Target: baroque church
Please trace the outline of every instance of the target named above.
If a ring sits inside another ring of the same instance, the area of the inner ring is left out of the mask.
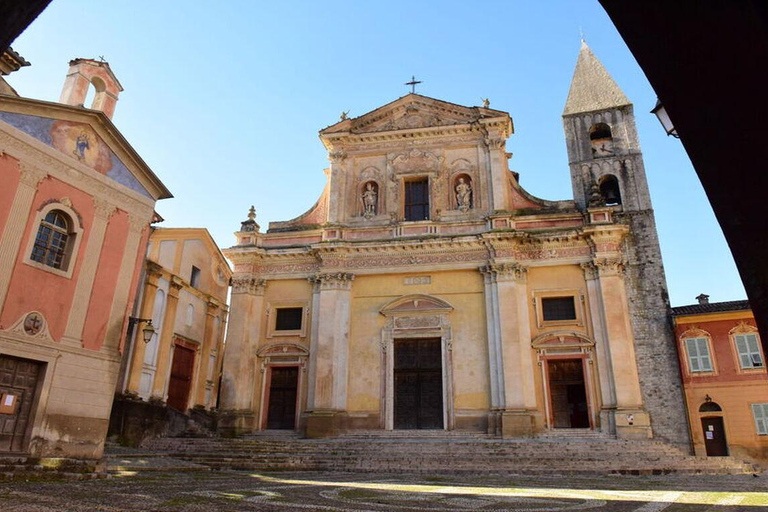
[[[319,132],[330,158],[326,186],[315,205],[292,221],[272,222],[263,234],[252,210],[236,234],[237,244],[223,252],[234,263],[231,309],[222,379],[220,428],[232,434],[278,429],[296,430],[308,437],[327,437],[360,430],[436,429],[483,432],[506,438],[531,436],[558,429],[590,430],[621,438],[656,438],[687,448],[688,431],[671,327],[665,279],[632,104],[583,42],[563,114],[573,200],[544,200],[527,193],[509,168],[505,142],[514,132],[510,114],[484,106],[467,107],[413,93],[356,118],[345,118]]]

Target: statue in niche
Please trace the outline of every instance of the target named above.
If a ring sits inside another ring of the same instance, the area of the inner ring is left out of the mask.
[[[377,214],[377,193],[373,183],[370,182],[366,184],[366,188],[362,195],[362,198],[364,210],[363,216],[368,219]]]
[[[455,187],[456,199],[458,209],[465,213],[471,207],[472,191],[471,187],[462,176]]]

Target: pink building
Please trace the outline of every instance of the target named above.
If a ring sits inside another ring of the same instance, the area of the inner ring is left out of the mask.
[[[53,456],[99,458],[102,452],[125,337],[156,201],[172,195],[110,121],[122,87],[106,62],[78,58],[72,61],[59,103],[22,98],[6,87],[0,95],[0,453],[23,453],[39,457]],[[96,90],[91,108],[82,107],[90,87]]]

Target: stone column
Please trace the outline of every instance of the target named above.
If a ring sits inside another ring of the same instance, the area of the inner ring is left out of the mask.
[[[165,313],[161,330],[161,337],[158,341],[158,347],[155,377],[152,384],[151,391],[151,396],[162,399],[164,398],[166,383],[168,379],[169,375],[167,375],[170,361],[170,355],[173,342],[174,329],[176,318],[179,297],[179,293],[183,287],[183,281],[176,276],[172,276],[170,282],[166,300]]]
[[[608,343],[606,352],[610,359],[615,384],[616,406],[615,420],[617,436],[621,438],[652,438],[649,415],[644,409],[640,387],[633,339],[628,309],[627,296],[623,274],[623,264],[619,255],[598,257],[592,260],[598,271],[599,293],[604,314],[605,334]]]
[[[131,361],[129,367],[128,390],[135,393],[139,393],[144,360],[147,344],[143,340],[143,336],[141,332],[145,325],[138,323],[134,325],[132,333],[132,340],[128,340],[133,346]],[[158,281],[161,276],[162,267],[154,262],[146,261],[146,273],[145,282],[141,284],[144,288],[143,299],[139,314],[139,318],[148,319],[153,319],[154,308],[157,295]],[[155,326],[156,329],[161,329],[163,326]],[[157,339],[159,347],[161,341]]]
[[[215,323],[215,319],[219,313],[219,302],[209,298],[206,310],[206,318],[204,330],[204,337],[202,347],[200,353],[200,358],[196,394],[197,398],[194,404],[199,404],[207,406],[205,398],[206,385],[208,374],[208,368],[211,351],[216,346],[217,334],[214,329]]]
[[[515,263],[508,263],[495,266],[498,296],[500,326],[504,383],[504,410],[502,414],[502,437],[529,436],[533,434],[535,423],[536,400],[534,388],[534,371],[531,353],[531,337],[529,307],[527,296],[527,268]]]
[[[4,262],[0,267],[0,311],[2,311],[5,299],[8,291],[18,252],[23,240],[24,232],[39,182],[47,176],[45,172],[20,162],[20,181],[11,205],[8,217],[0,239],[0,262]],[[38,229],[34,225],[32,229]]]
[[[311,438],[333,436],[343,431],[345,427],[347,395],[347,364],[350,323],[351,291],[354,275],[340,272],[319,274],[311,279],[315,287],[315,293],[313,297],[313,319],[310,346],[310,362],[311,368],[309,386],[311,390],[306,428],[306,436]]]
[[[82,335],[87,313],[90,306],[90,302],[95,277],[102,251],[103,242],[110,217],[117,208],[101,198],[94,198],[94,216],[84,256],[80,264],[80,273],[76,286],[64,335],[61,340],[61,344],[79,348],[82,348]]]
[[[264,315],[264,295],[267,283],[263,279],[250,275],[236,275],[232,280],[231,313],[223,359],[220,407],[222,411],[218,428],[225,434],[230,435],[254,431],[258,429],[254,400],[254,393],[257,382],[256,355],[261,334]]]
[[[600,286],[598,267],[592,262],[581,263],[585,278],[593,338],[595,342],[595,350],[599,383],[599,391],[601,396],[600,425],[603,432],[615,434],[616,393],[610,349],[606,336],[605,313]]]
[[[484,288],[489,365],[489,376],[491,400],[491,410],[488,429],[490,434],[501,435],[501,414],[505,405],[504,388],[504,372],[502,362],[502,352],[499,313],[499,304],[497,280],[497,274],[492,264],[479,268],[484,276]]]

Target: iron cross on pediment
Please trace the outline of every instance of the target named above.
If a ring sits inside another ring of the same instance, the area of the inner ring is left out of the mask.
[[[418,84],[422,83],[422,81],[418,81],[414,78],[416,77],[412,75],[412,77],[411,81],[405,83],[404,85],[410,85],[412,90],[413,91],[410,92],[415,93],[415,86]]]

